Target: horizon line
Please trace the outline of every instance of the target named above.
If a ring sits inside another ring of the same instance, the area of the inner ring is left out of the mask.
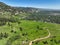
[[[40,7],[36,6],[38,7],[32,6],[24,6],[12,5],[8,4],[4,2],[0,1],[1,2],[9,6],[14,7],[22,7],[29,8],[33,8],[44,9],[56,10],[60,10],[59,8],[52,8],[44,7]]]

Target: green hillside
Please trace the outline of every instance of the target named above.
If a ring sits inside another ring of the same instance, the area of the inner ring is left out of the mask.
[[[29,41],[36,39],[37,38],[43,37],[49,34],[48,33],[46,29],[44,29],[43,24],[42,27],[39,24],[40,24],[40,22],[35,22],[35,21],[26,21],[25,20],[20,22],[20,23],[12,23],[10,22],[9,23],[7,22],[6,25],[3,26],[0,26],[0,43],[1,45],[5,45],[6,44],[6,45],[12,45],[12,44],[17,45],[17,44],[14,44],[16,40],[18,42],[18,41],[21,42],[20,44],[24,41],[29,43]],[[2,37],[1,35],[3,35]],[[3,42],[2,44],[1,42]],[[44,30],[46,30],[44,31]],[[6,35],[5,34],[6,34]],[[5,36],[4,36],[5,35]],[[17,38],[17,39],[16,38]],[[9,44],[10,43],[10,44]]]
[[[0,2],[0,45],[60,45],[60,34],[59,36],[60,32],[60,10],[56,10],[44,9],[35,8],[29,7],[15,7],[9,6],[4,3]]]
[[[32,45],[60,45],[60,34],[59,36],[60,32],[60,24],[52,24],[54,23],[50,24],[52,23],[46,23],[45,26],[46,27],[48,28],[51,34],[51,36],[47,39],[46,39],[39,41],[34,42]]]
[[[60,25],[59,24],[47,23],[41,22],[37,21],[39,22],[33,21],[21,20],[20,23],[18,23],[6,22],[6,24],[2,26],[0,26],[0,44],[3,45],[20,45],[24,44],[25,45],[29,45],[30,41],[35,39],[44,37],[48,35],[48,33],[47,29],[50,31],[51,35],[51,37],[47,39],[41,41],[36,44],[34,41],[33,45],[41,45],[39,44],[44,45],[46,44],[42,43],[42,42],[47,40],[48,44],[46,45],[48,45],[52,44],[52,41],[51,43],[50,40],[53,40],[54,42],[54,40],[59,41],[60,37],[59,35],[60,31]],[[57,43],[55,42],[53,44],[55,44],[57,45],[60,44],[60,43],[58,43],[56,44]],[[2,42],[3,42],[3,43],[2,44]]]
[[[26,20],[33,20],[45,22],[58,23],[60,24],[60,19],[59,21],[60,17],[60,10],[56,10],[46,9],[37,8],[27,7],[14,7],[4,4],[6,3],[0,2],[0,21],[5,21],[16,22],[17,19],[16,18],[20,19],[23,20],[21,19]]]

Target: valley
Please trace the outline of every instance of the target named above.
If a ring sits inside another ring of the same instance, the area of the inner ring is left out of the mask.
[[[4,4],[6,3],[0,2],[0,45],[60,45],[60,34],[59,36],[60,32],[60,10],[56,10],[46,9],[37,8],[29,7],[14,7]]]

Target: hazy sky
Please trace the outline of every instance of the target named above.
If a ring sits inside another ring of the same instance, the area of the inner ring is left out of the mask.
[[[60,0],[0,0],[0,2],[3,2],[7,4],[13,6],[15,6],[22,7],[20,6],[25,7],[31,7],[42,8],[55,9],[60,9]]]

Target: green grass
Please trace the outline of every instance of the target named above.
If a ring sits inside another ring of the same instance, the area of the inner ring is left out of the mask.
[[[40,41],[36,44],[36,42],[33,43],[33,45],[56,45],[60,45],[60,42],[57,41],[60,41],[60,34],[59,36],[60,32],[60,24],[47,23],[46,22],[45,28],[46,26],[49,30],[51,34],[51,36],[50,38],[43,40]],[[47,41],[48,43],[49,44],[44,44],[43,41]],[[57,36],[55,38],[53,37],[52,36]],[[53,39],[53,41],[49,41],[52,40]],[[57,42],[54,41],[55,39],[56,41]],[[43,25],[44,25],[44,24],[43,23]]]
[[[32,40],[37,39],[38,38],[44,37],[48,35],[48,32],[47,29],[49,29],[50,32],[51,32],[51,36],[54,36],[55,34],[56,38],[58,40],[60,39],[59,34],[60,33],[60,25],[59,24],[53,24],[53,23],[44,23],[44,22],[40,22],[38,21],[37,23],[36,21],[27,21],[27,20],[21,20],[20,22],[22,23],[19,24],[18,23],[11,23],[11,22],[9,22],[11,24],[11,26],[8,26],[8,22],[6,23],[6,25],[3,26],[0,26],[0,34],[2,32],[2,33],[5,33],[5,32],[8,33],[8,38],[3,38],[3,39],[0,39],[0,45],[6,45],[7,42],[9,40],[9,38],[11,38],[11,40],[13,40],[12,42],[11,45],[22,45],[23,42],[26,42],[27,39],[27,43],[25,43],[25,45],[28,45],[29,42]],[[49,42],[49,41],[51,38],[46,39],[39,42],[38,42],[38,44],[33,43],[33,45],[45,45],[41,42],[47,40],[49,44],[50,45],[51,42]],[[16,35],[20,35],[20,38],[19,39],[13,40]],[[16,33],[11,33],[11,30],[13,30],[16,31]],[[22,31],[20,30],[20,27],[22,27]],[[37,29],[37,26],[39,26],[39,29]],[[22,34],[28,34],[23,36]],[[41,29],[41,28],[43,28]],[[2,43],[3,42],[3,43]],[[57,45],[58,45],[58,44]]]

